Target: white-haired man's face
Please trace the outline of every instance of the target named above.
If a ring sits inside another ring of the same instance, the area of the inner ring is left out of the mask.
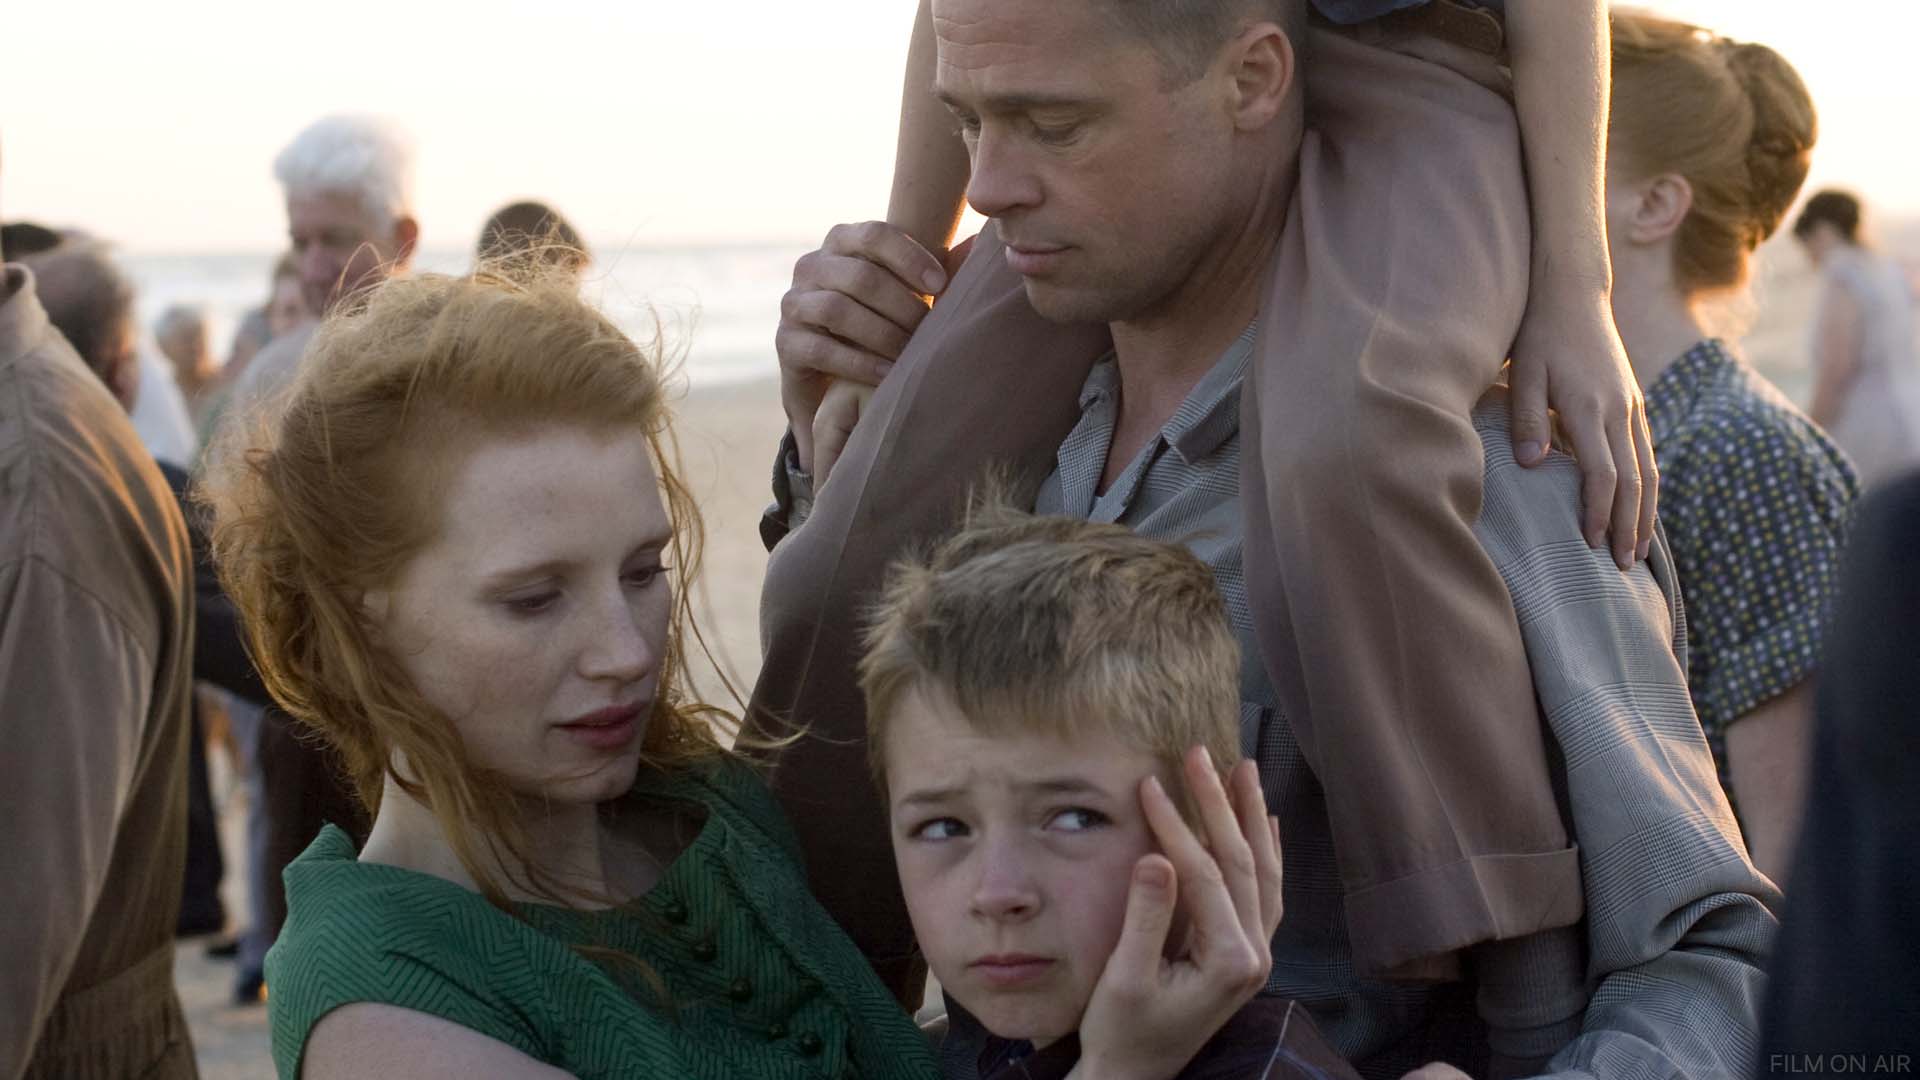
[[[403,270],[411,258],[418,228],[412,217],[391,217],[370,212],[356,196],[336,193],[288,191],[287,198],[290,243],[308,309],[322,314],[341,298],[377,283],[392,273]]]

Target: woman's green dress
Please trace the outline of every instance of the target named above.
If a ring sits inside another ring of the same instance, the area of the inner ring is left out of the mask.
[[[787,824],[757,775],[728,762],[670,776],[645,769],[629,799],[688,804],[705,813],[699,833],[646,895],[620,908],[593,912],[526,904],[525,923],[494,908],[477,893],[432,875],[359,861],[348,837],[330,825],[285,873],[290,916],[266,967],[275,1061],[283,1079],[297,1078],[308,1033],[330,1010],[356,1002],[385,1003],[448,1019],[586,1080],[622,1077],[932,1077],[938,1074],[924,1039],[851,943],[808,893]],[[616,949],[641,958],[668,992],[666,1006],[636,965],[576,951],[580,945]]]

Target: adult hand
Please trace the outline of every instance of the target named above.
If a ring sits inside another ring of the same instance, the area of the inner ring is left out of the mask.
[[[1402,1080],[1472,1080],[1469,1075],[1450,1065],[1442,1062],[1433,1062],[1406,1074]]]
[[[803,469],[813,470],[814,417],[832,380],[843,379],[875,386],[891,367],[928,310],[927,297],[943,290],[949,277],[940,260],[901,231],[880,221],[832,228],[821,248],[802,257],[796,264],[791,289],[783,296],[775,344],[782,376],[782,398]]]
[[[811,461],[802,453],[803,468],[810,464],[816,493],[821,490],[877,389],[875,385],[855,379],[831,379],[817,405],[812,424]],[[942,260],[949,280],[958,272],[977,238],[969,237],[947,251]],[[797,446],[802,440],[796,435]]]
[[[1125,919],[1120,938],[1094,990],[1079,1031],[1083,1054],[1072,1075],[1088,1080],[1137,1077],[1158,1080],[1176,1075],[1222,1026],[1260,990],[1271,968],[1270,941],[1282,918],[1282,865],[1277,821],[1267,816],[1254,764],[1245,761],[1231,772],[1231,799],[1205,749],[1196,747],[1183,762],[1186,782],[1194,794],[1206,840],[1197,839],[1156,777],[1143,781],[1140,796],[1145,815],[1164,853],[1143,856],[1134,866]],[[1167,941],[1175,923],[1176,898],[1188,924],[1181,947],[1170,954]]]
[[[1657,503],[1658,477],[1643,399],[1614,324],[1607,294],[1594,290],[1539,288],[1531,298],[1513,349],[1510,379],[1514,452],[1521,465],[1543,462],[1552,437],[1548,409],[1555,410],[1583,475],[1583,531],[1592,547],[1606,546],[1609,535],[1614,558],[1623,570],[1650,551]]]

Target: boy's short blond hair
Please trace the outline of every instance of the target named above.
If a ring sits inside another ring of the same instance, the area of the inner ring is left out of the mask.
[[[905,694],[940,692],[982,733],[1041,732],[1068,738],[1103,731],[1161,760],[1177,784],[1180,760],[1191,745],[1205,745],[1223,772],[1239,759],[1239,649],[1211,571],[1186,549],[1143,537],[1122,526],[1025,514],[999,505],[972,511],[962,529],[923,558],[895,565],[868,629],[859,674],[867,706],[869,762],[883,792],[889,721]]]

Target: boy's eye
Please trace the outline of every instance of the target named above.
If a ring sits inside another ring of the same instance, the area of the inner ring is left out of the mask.
[[[1049,828],[1066,832],[1083,832],[1109,824],[1111,819],[1098,811],[1078,807],[1059,810],[1046,822]]]
[[[968,833],[966,825],[953,817],[934,819],[923,823],[914,828],[910,834],[913,839],[938,841],[959,838]]]

